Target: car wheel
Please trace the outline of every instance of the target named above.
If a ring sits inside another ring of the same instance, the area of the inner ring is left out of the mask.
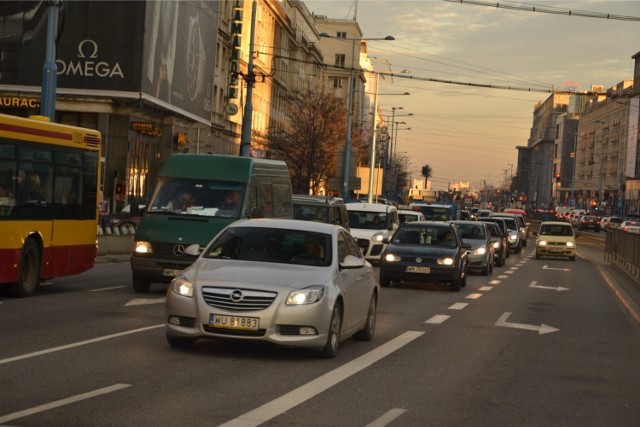
[[[340,342],[341,325],[342,321],[341,308],[339,302],[334,306],[328,332],[327,341],[324,347],[321,351],[322,357],[327,358],[334,358],[337,354],[338,349]]]
[[[459,292],[461,290],[462,284],[463,272],[461,271],[458,276],[458,277],[453,280],[450,285],[450,290],[455,292]]]
[[[527,246],[527,239],[523,239],[522,242],[522,246],[525,247]]]
[[[575,256],[571,256],[570,259],[571,261],[575,261]]]
[[[374,293],[371,298],[368,310],[367,318],[365,324],[362,330],[358,331],[354,336],[355,340],[366,341],[371,341],[373,337],[375,331],[376,321],[377,299],[376,295]]]
[[[461,287],[466,287],[467,283],[467,273],[465,272],[464,271],[461,282]]]
[[[9,293],[17,297],[28,297],[34,295],[39,284],[40,280],[41,259],[38,244],[32,239],[27,239],[21,251],[19,264],[17,282],[9,287]]]
[[[139,276],[134,274],[132,277],[132,285],[135,292],[142,293],[147,293],[149,290],[151,283],[150,281]]]
[[[386,276],[380,275],[380,286],[383,287],[390,287],[391,283],[391,280]]]
[[[522,249],[522,245],[521,243],[516,247],[515,252],[516,253],[518,254],[521,253]]]
[[[192,348],[195,343],[196,339],[190,338],[178,337],[167,335],[166,336],[167,341],[171,347],[176,348]]]

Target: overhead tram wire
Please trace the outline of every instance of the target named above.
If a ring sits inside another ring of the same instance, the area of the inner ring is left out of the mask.
[[[456,3],[497,8],[529,12],[534,12],[559,15],[573,16],[589,18],[595,18],[635,22],[640,22],[640,17],[629,16],[587,11],[556,8],[548,6],[533,5],[529,6],[514,4],[510,4],[510,2],[506,1],[502,3],[498,2],[491,2],[475,0],[442,0],[451,3]]]

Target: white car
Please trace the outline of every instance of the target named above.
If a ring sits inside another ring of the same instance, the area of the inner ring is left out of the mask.
[[[379,287],[371,265],[363,257],[356,243],[347,230],[340,226],[307,221],[280,219],[254,219],[237,221],[223,229],[207,246],[196,261],[171,282],[167,293],[166,310],[166,334],[169,344],[174,347],[191,347],[198,339],[205,338],[252,341],[264,341],[290,347],[302,347],[319,350],[324,357],[334,357],[341,341],[351,336],[363,340],[371,340],[374,334]],[[200,249],[195,245],[187,247],[187,252],[196,252]]]
[[[391,205],[375,203],[346,203],[349,218],[350,232],[357,242],[364,256],[368,261],[375,262],[379,262],[382,253],[388,244],[382,242],[385,238],[389,238],[399,226],[399,221],[397,208]]]
[[[404,224],[405,222],[422,221],[426,221],[423,213],[419,211],[400,209],[398,210],[399,224]]]
[[[627,232],[634,233],[640,233],[640,221],[634,220],[625,220],[620,224],[619,229]]]

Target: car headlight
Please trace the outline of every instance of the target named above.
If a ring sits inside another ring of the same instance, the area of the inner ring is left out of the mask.
[[[566,245],[568,247],[574,247],[574,243],[572,242],[567,242]]]
[[[371,240],[375,242],[382,242],[382,241],[384,238],[384,233],[382,232],[378,232],[372,236]]]
[[[437,260],[437,264],[440,265],[450,266],[454,264],[454,259],[451,257],[444,257],[446,258],[441,258]]]
[[[538,242],[538,246],[546,246],[547,244],[547,242],[543,240],[542,240]]]
[[[193,295],[194,287],[192,283],[183,277],[177,277],[171,281],[171,286],[172,292],[182,296],[191,298]]]
[[[481,246],[477,248],[473,251],[473,255],[483,255],[485,254],[487,250],[485,245],[481,245]]]
[[[493,241],[493,245],[494,249],[499,249],[501,246],[501,242],[499,241],[495,241],[494,243]]]
[[[517,236],[513,234],[509,235],[509,240],[513,242],[515,242],[517,240]]]
[[[401,261],[401,257],[392,253],[388,253],[384,255],[384,260],[388,262],[396,262]]]
[[[150,242],[142,241],[136,241],[135,243],[135,247],[134,251],[137,253],[144,254],[152,253],[152,249],[151,244]]]
[[[320,301],[324,293],[324,286],[316,285],[304,289],[291,292],[288,296],[286,301],[286,305],[298,305],[311,304]]]

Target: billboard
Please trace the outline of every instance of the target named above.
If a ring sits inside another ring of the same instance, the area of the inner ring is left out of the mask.
[[[144,98],[165,108],[199,118],[206,123],[210,123],[212,106],[212,85],[218,26],[218,2],[198,1],[137,1],[61,1],[56,41],[57,88],[64,88],[68,94],[78,88],[78,93],[91,95],[97,91],[118,91],[114,96],[138,97],[142,93]],[[44,1],[13,2],[0,9],[0,85],[41,87],[46,48],[48,2]]]

